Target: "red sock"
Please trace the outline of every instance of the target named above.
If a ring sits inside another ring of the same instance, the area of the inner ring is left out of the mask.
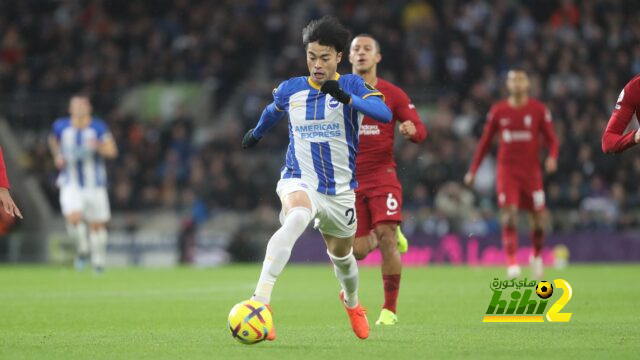
[[[385,300],[383,306],[383,308],[388,310],[396,314],[396,308],[400,282],[401,274],[394,274],[392,275],[382,275],[384,287],[384,296]]]
[[[533,248],[533,256],[535,257],[539,256],[543,246],[544,242],[544,233],[542,229],[535,229],[532,233],[531,235]]]
[[[504,250],[506,254],[507,262],[508,266],[517,264],[516,255],[518,247],[518,243],[517,232],[515,228],[510,226],[506,226],[502,228],[502,242]]]

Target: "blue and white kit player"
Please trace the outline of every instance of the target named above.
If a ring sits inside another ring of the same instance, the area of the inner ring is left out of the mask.
[[[383,95],[357,75],[340,75],[335,71],[350,38],[349,32],[334,18],[326,17],[310,23],[303,31],[303,43],[305,47],[310,76],[296,77],[283,82],[273,91],[274,102],[266,107],[256,127],[248,132],[243,139],[243,148],[255,146],[267,130],[288,114],[289,120],[289,144],[284,165],[276,191],[282,202],[282,210],[280,216],[281,228],[274,233],[268,243],[260,277],[252,299],[270,305],[272,290],[276,280],[288,261],[294,244],[314,217],[318,221],[318,227],[327,245],[327,252],[342,288],[340,295],[347,311],[354,332],[361,339],[367,338],[369,333],[368,322],[357,297],[358,283],[358,273],[357,264],[352,252],[352,246],[356,229],[355,196],[354,190],[357,186],[355,170],[359,128],[363,114],[384,123],[391,122],[392,114],[384,102]],[[267,337],[270,341],[275,339],[275,331],[271,331]]]
[[[50,149],[59,172],[57,183],[60,190],[60,206],[67,223],[67,231],[77,244],[76,269],[81,270],[90,254],[92,267],[98,273],[103,271],[106,258],[107,235],[106,224],[110,219],[110,208],[107,190],[105,159],[116,158],[117,148],[114,140],[105,123],[91,115],[91,106],[88,96],[76,95],[70,99],[69,108],[70,116],[58,119],[54,122],[49,140]]]

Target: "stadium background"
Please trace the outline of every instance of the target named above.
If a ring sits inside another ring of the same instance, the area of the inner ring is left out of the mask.
[[[551,213],[548,259],[557,243],[567,245],[573,259],[584,261],[639,261],[640,159],[631,151],[620,156],[602,154],[599,140],[620,90],[633,75],[640,73],[640,27],[638,2],[631,0],[601,1],[435,1],[201,1],[197,0],[159,1],[1,1],[0,5],[0,114],[5,119],[0,125],[0,135],[16,199],[27,217],[22,223],[1,226],[0,257],[6,261],[71,261],[73,246],[67,239],[58,209],[54,167],[45,142],[53,119],[65,115],[69,96],[78,90],[90,93],[96,114],[108,122],[118,144],[121,156],[109,164],[110,194],[114,212],[109,249],[109,264],[171,265],[181,261],[212,265],[235,260],[259,260],[270,233],[277,227],[278,202],[274,191],[285,148],[286,126],[277,126],[254,152],[240,150],[241,134],[255,123],[274,86],[289,76],[306,74],[300,31],[310,19],[334,13],[355,33],[368,32],[378,39],[384,52],[379,75],[403,87],[413,99],[429,132],[426,144],[418,145],[398,140],[396,153],[400,178],[404,185],[405,231],[414,245],[406,260],[416,264],[435,262],[500,264],[499,235],[493,186],[493,160],[485,160],[473,191],[460,186],[490,104],[504,95],[503,76],[511,66],[524,66],[532,75],[532,93],[550,107],[561,146],[558,173],[546,179],[547,203]],[[321,242],[311,231],[298,243],[293,260],[325,260]],[[351,71],[345,58],[339,71]],[[526,231],[520,241],[528,243]]]

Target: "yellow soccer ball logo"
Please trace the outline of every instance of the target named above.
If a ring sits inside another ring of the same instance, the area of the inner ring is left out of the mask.
[[[536,293],[540,298],[545,299],[549,298],[552,294],[553,292],[553,286],[550,282],[546,281],[541,281],[537,284],[536,289]]]
[[[273,324],[271,312],[266,305],[260,302],[252,300],[248,300],[237,304],[232,308],[229,314],[228,321],[229,328],[231,332],[232,337],[241,343],[246,344],[254,344],[265,340]]]

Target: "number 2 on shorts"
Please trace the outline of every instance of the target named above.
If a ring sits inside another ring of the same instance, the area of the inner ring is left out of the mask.
[[[350,219],[349,220],[347,224],[349,226],[354,224],[355,222],[355,212],[354,208],[350,208],[346,210],[345,215],[346,216]]]

